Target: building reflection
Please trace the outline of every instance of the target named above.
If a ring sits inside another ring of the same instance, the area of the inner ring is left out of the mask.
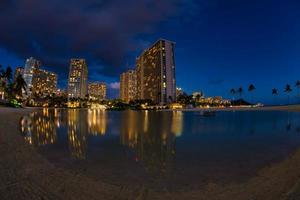
[[[72,156],[79,159],[85,159],[86,157],[87,142],[86,139],[87,132],[86,117],[86,113],[82,111],[75,109],[69,109],[68,112],[68,138],[69,148]]]
[[[78,159],[86,159],[87,143],[87,139],[88,135],[101,136],[105,135],[107,126],[107,115],[106,111],[102,110],[92,109],[87,110],[69,109],[68,112],[68,136],[69,148],[72,156]]]
[[[67,127],[67,134],[69,149],[73,157],[80,159],[86,158],[87,140],[88,135],[100,136],[105,135],[107,127],[107,113],[102,110],[90,110],[68,109],[69,110],[61,109],[44,109],[38,112],[34,112],[29,115],[22,117],[20,121],[20,128],[21,132],[24,137],[26,142],[33,145],[38,146],[50,144],[53,144],[57,142],[57,129]]]
[[[142,123],[143,125],[143,129],[144,127],[143,132],[148,132],[149,121],[148,116],[149,111],[146,110],[144,113],[143,119],[144,119]]]
[[[122,113],[122,117],[120,135],[120,141],[122,145],[125,145],[130,147],[133,148],[137,145],[137,138],[139,130],[137,129],[138,127],[138,122],[139,114],[138,112],[130,111],[128,112],[124,112]]]
[[[183,115],[182,111],[173,111],[172,118],[172,126],[171,131],[176,137],[180,137],[182,135],[183,127]]]
[[[176,142],[176,137],[181,135],[182,129],[182,113],[174,113],[164,112],[160,113],[154,112],[138,112],[130,111],[126,113],[123,113],[121,131],[120,137],[121,139],[121,144],[125,145],[131,148],[135,155],[134,159],[139,162],[144,166],[147,171],[152,172],[166,173],[171,171],[173,167],[175,156],[176,150],[175,146]],[[156,115],[162,115],[162,118],[161,118]]]
[[[24,136],[26,142],[33,145],[38,146],[46,145],[55,143],[57,139],[57,135],[56,131],[58,118],[54,113],[54,110],[43,109],[42,114],[37,113],[39,112],[34,112],[27,116],[22,117],[20,123],[21,132]]]
[[[100,135],[105,135],[107,126],[107,113],[105,110],[99,109],[90,109],[89,108],[87,117],[88,127],[88,133],[95,136]]]

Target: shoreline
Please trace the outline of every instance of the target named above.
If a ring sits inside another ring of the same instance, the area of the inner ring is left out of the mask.
[[[205,108],[200,108],[182,109],[174,109],[158,110],[161,111],[177,111],[190,112],[209,111],[283,111],[300,112],[300,105],[290,105],[286,106],[273,106],[255,107],[231,107],[221,108],[217,107]]]
[[[212,111],[285,111],[296,112],[300,112],[300,104],[296,104],[298,105],[291,105],[277,106],[273,106],[253,107],[241,106],[233,107],[223,107],[225,108],[220,107],[200,108],[191,108],[175,109],[171,109],[153,110],[153,111],[157,111],[162,112],[166,111],[167,112],[176,111],[189,112],[193,112]],[[33,110],[41,110],[45,108],[48,109],[89,109],[87,108],[65,108],[45,107],[30,107],[18,108],[0,107],[0,109],[14,109]],[[136,110],[139,111],[146,111],[144,110]],[[147,111],[152,111],[151,109]],[[122,111],[124,110],[119,110]]]
[[[153,191],[143,186],[139,188],[133,188],[127,185],[121,186],[112,185],[99,180],[96,181],[90,178],[83,173],[75,173],[73,171],[59,167],[45,158],[32,146],[26,145],[23,138],[19,133],[19,121],[22,116],[36,110],[40,110],[42,108],[0,108],[0,154],[2,155],[0,161],[0,199],[107,199],[182,199],[225,200],[229,199],[242,200],[252,199],[265,200],[290,200],[297,199],[300,194],[300,148],[294,152],[284,160],[280,162],[259,170],[256,176],[249,179],[246,183],[240,184],[234,184],[218,185],[214,183],[210,183],[203,188],[191,191],[161,192]],[[250,110],[269,111],[275,110],[300,112],[300,105],[295,106],[286,106],[255,108],[250,108],[218,109],[218,111],[246,111]],[[203,109],[194,109],[189,111],[198,111]]]

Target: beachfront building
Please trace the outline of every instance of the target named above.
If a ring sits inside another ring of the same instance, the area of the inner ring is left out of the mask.
[[[193,92],[192,94],[193,100],[196,100],[194,101],[198,102],[205,97],[204,96],[204,95],[202,91],[196,91],[198,92]]]
[[[134,70],[129,70],[129,71],[122,73],[120,77],[120,98],[125,102],[129,102],[136,99],[137,95],[137,88],[136,71]]]
[[[91,82],[93,83],[89,83],[88,88],[88,93],[90,98],[96,100],[105,100],[106,98],[106,90],[107,88],[105,83],[103,82]]]
[[[34,96],[43,97],[50,96],[56,93],[57,89],[57,74],[50,72],[46,70],[38,69],[36,69],[32,78],[32,94],[36,95]]]
[[[32,82],[35,71],[39,69],[41,65],[41,62],[32,57],[31,57],[26,60],[23,75],[24,81],[26,82],[27,88],[27,95],[30,95],[32,90]]]
[[[161,39],[156,42],[149,48],[144,51],[136,60],[137,82],[137,99],[151,99],[154,103],[163,105],[164,104],[170,103],[176,100],[176,87],[175,66],[175,62],[174,53],[175,43],[164,39]]]
[[[68,99],[73,98],[85,98],[88,93],[87,88],[88,71],[87,64],[85,60],[86,59],[71,59],[69,71],[68,86]]]

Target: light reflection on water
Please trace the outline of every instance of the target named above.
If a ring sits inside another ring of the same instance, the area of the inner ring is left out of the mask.
[[[60,132],[61,127],[66,127],[67,129],[68,142],[71,155],[76,158],[85,159],[87,151],[87,136],[96,136],[100,137],[110,133],[107,133],[108,121],[110,120],[106,111],[102,110],[85,110],[71,109],[67,110],[51,109],[43,109],[43,112],[33,112],[28,116],[24,116],[21,120],[21,131],[24,136],[26,142],[33,145],[38,146],[53,144],[57,141],[57,129]],[[162,118],[151,118],[151,122],[149,122],[149,115],[148,111],[144,112],[138,112],[131,111],[127,112],[122,112],[116,119],[112,119],[110,125],[113,130],[110,130],[112,135],[116,134],[115,128],[119,128],[120,144],[137,150],[137,159],[143,160],[143,153],[148,145],[153,145],[154,148],[159,147],[163,149],[171,142],[182,134],[182,112],[175,112],[171,115],[167,114],[161,114]],[[156,126],[152,126],[154,122]],[[174,155],[174,150],[172,151]]]
[[[137,182],[145,183],[145,174],[166,175],[174,181],[184,184],[197,184],[203,181],[214,181],[232,179],[240,180],[251,175],[263,167],[273,162],[279,162],[296,150],[300,143],[300,114],[283,112],[219,112],[216,117],[204,117],[195,112],[152,112],[148,111],[142,112],[133,111],[113,112],[100,110],[74,109],[43,109],[42,111],[34,112],[20,120],[20,128],[26,142],[48,152],[56,152],[56,157],[63,157],[76,160],[87,161],[87,167],[92,175],[109,178],[109,173],[120,171]],[[107,172],[102,174],[98,169],[102,169]],[[93,170],[98,172],[93,174]]]

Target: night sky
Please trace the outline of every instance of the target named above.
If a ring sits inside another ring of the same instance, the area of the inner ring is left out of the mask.
[[[63,0],[0,0],[0,63],[4,66],[23,66],[26,58],[32,56],[42,61],[43,68],[59,73],[59,87],[66,88],[69,60],[73,57],[87,58],[90,80],[106,81],[109,85],[109,97],[116,97],[118,90],[119,74],[129,68],[134,68],[135,59],[141,51],[159,38],[164,38],[176,42],[176,63],[177,85],[181,87],[188,93],[201,90],[208,96],[220,96],[232,98],[228,90],[242,86],[246,91],[249,84],[253,83],[257,89],[254,93],[255,100],[266,104],[274,102],[270,91],[274,87],[278,88],[280,93],[279,98],[280,102],[285,103],[287,98],[283,91],[286,84],[295,85],[296,80],[300,80],[300,0],[295,0],[167,0]],[[296,102],[297,89],[293,87],[292,100]],[[244,98],[249,99],[249,94],[245,91]]]

